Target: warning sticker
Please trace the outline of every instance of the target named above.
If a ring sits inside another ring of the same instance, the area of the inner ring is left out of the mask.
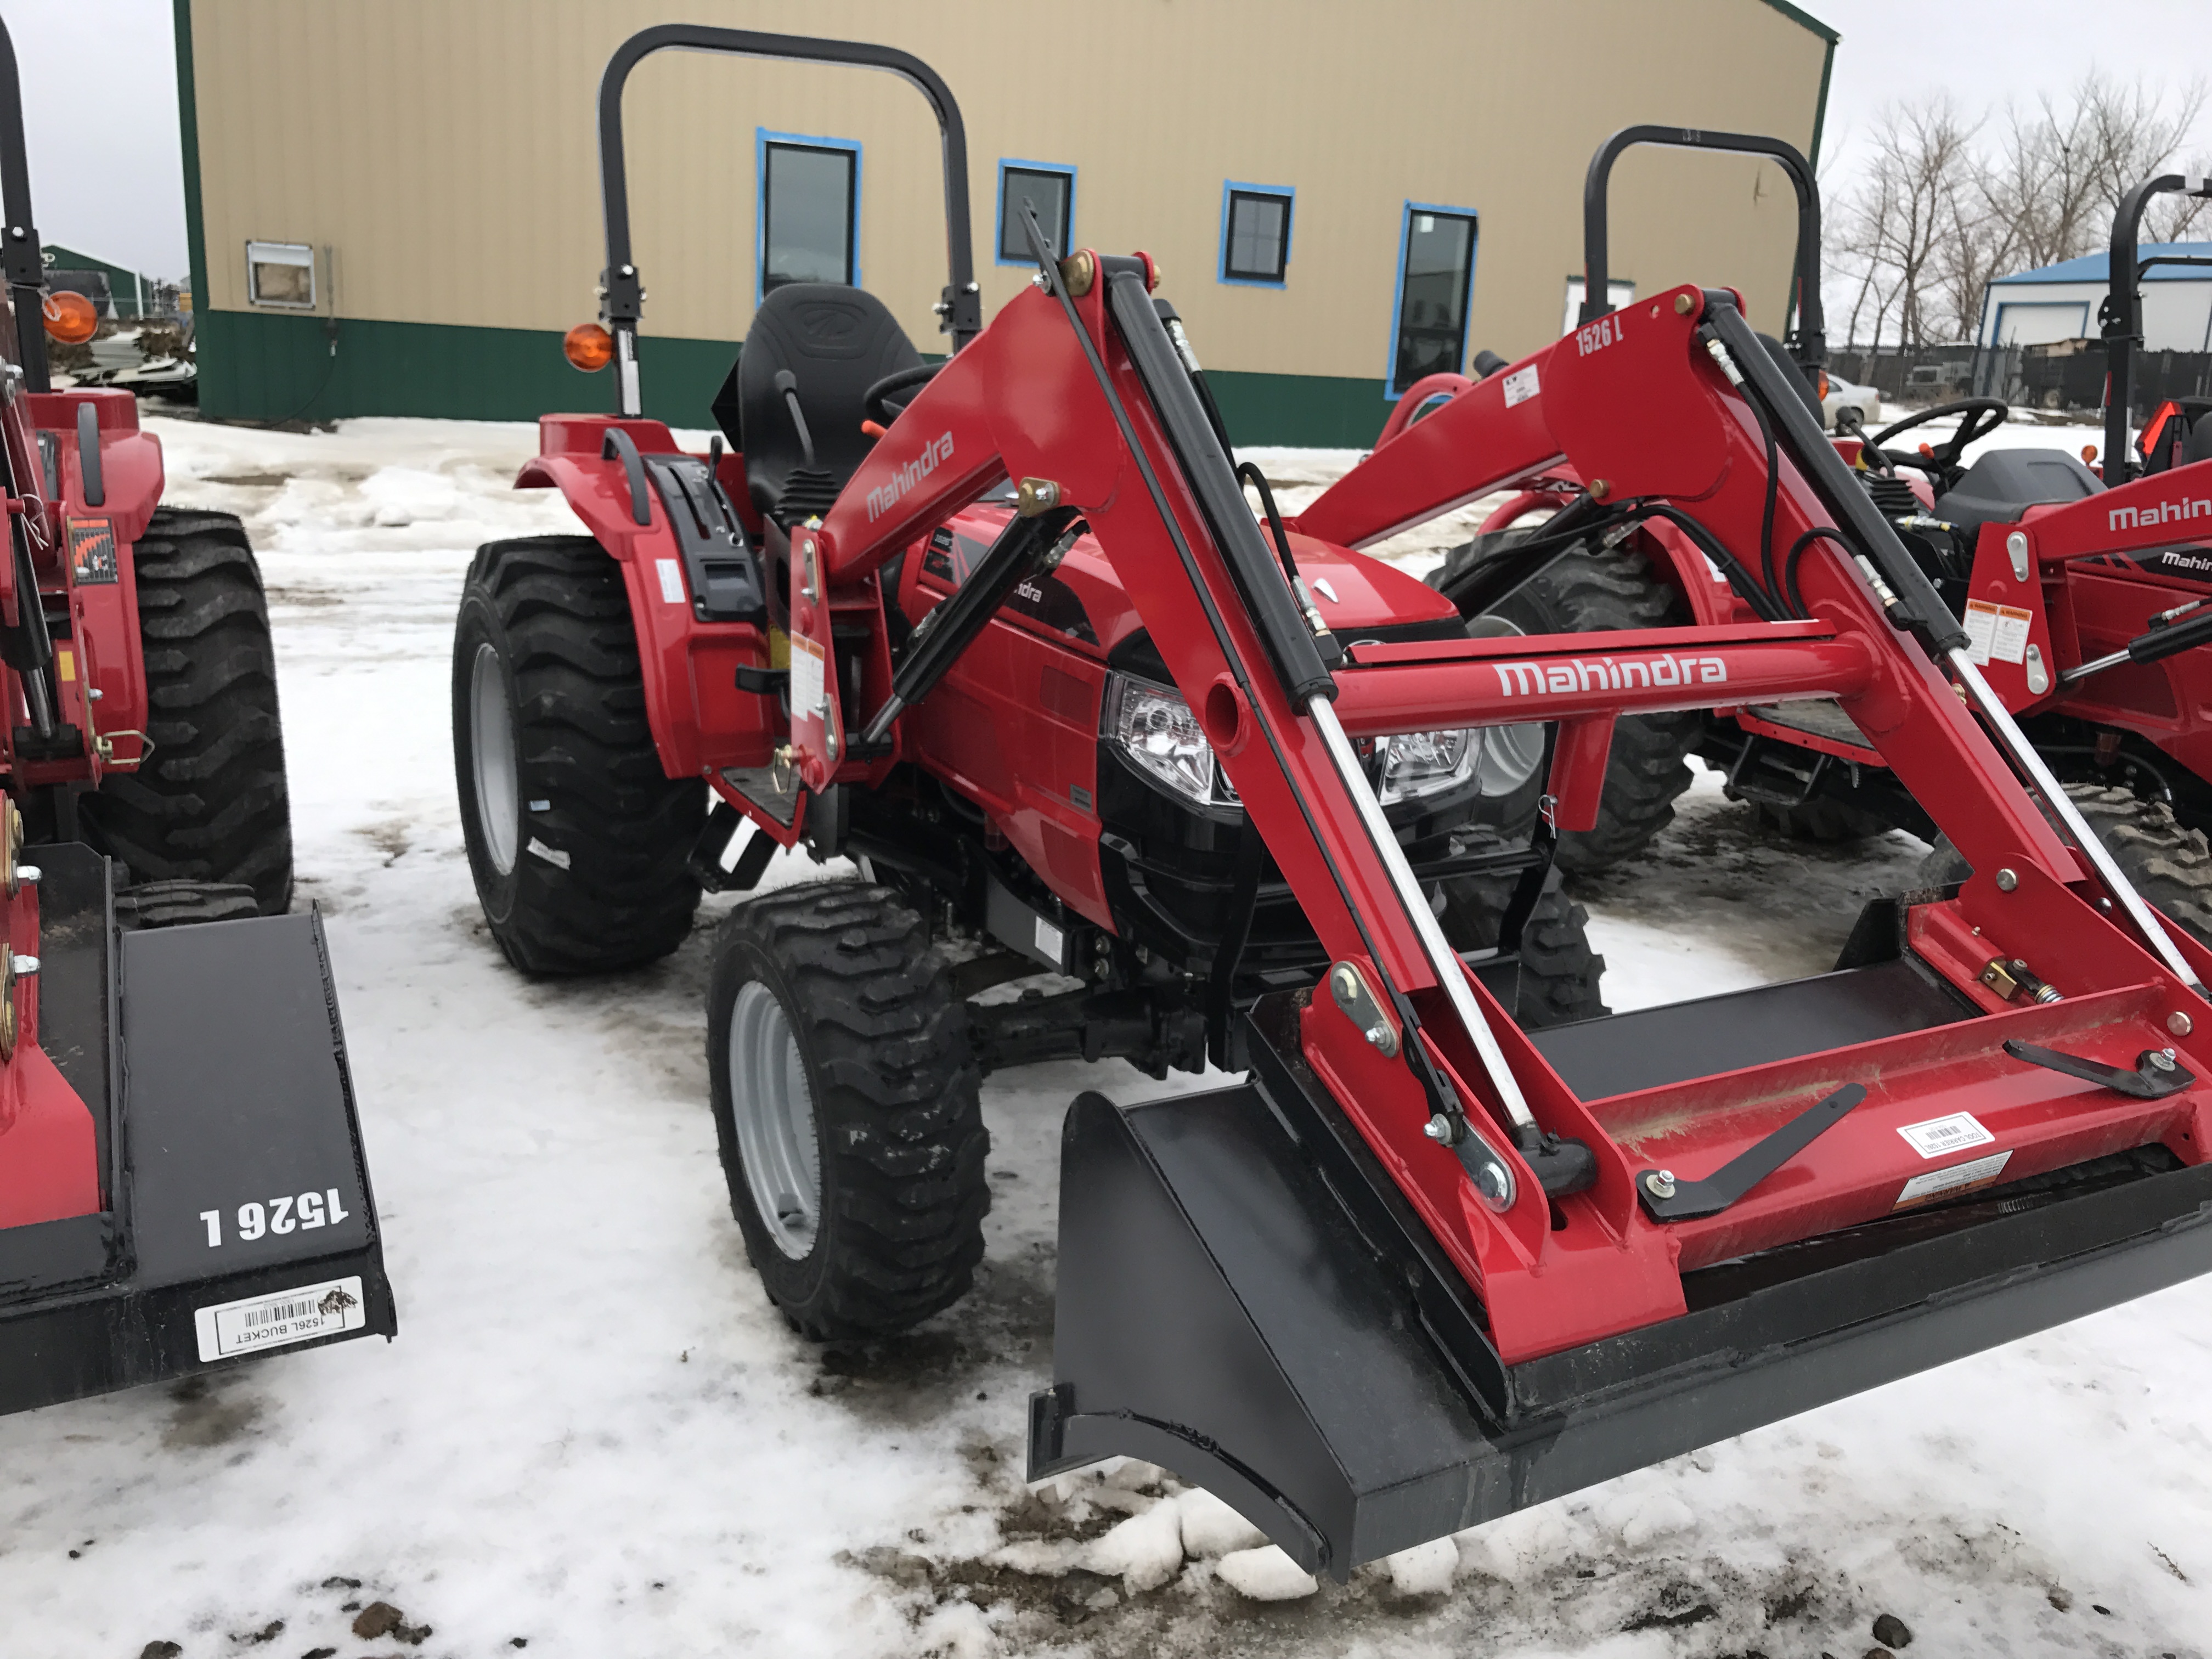
[[[1951,1197],[1994,1184],[2008,1162],[2011,1152],[2010,1148],[1965,1164],[1924,1173],[1907,1181],[1893,1208],[1902,1208],[1940,1197]]]
[[[1537,368],[1532,364],[1508,374],[1504,382],[1504,396],[1506,407],[1510,408],[1538,395],[1540,389]]]
[[[1969,1114],[1962,1112],[1942,1118],[1899,1128],[1898,1133],[1909,1142],[1923,1159],[1934,1159],[1968,1147],[1992,1143],[1996,1137]]]
[[[1968,600],[1964,618],[1971,658],[1979,666],[1994,660],[2018,664],[2024,662],[2033,617],[2028,610],[1979,600]]]
[[[195,1310],[199,1359],[204,1363],[365,1328],[365,1315],[362,1279],[353,1276]]]
[[[825,700],[825,656],[823,647],[805,635],[794,634],[790,636],[789,690],[792,719],[823,718]]]
[[[665,603],[683,604],[685,595],[681,569],[678,559],[660,558],[655,561],[661,595]]]
[[[115,584],[119,579],[115,542],[112,525],[106,520],[69,520],[66,526],[72,586]]]

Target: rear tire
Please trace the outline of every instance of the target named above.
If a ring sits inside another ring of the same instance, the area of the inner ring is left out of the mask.
[[[649,726],[636,641],[621,566],[589,537],[537,537],[481,547],[465,580],[454,640],[453,730],[461,816],[471,874],[493,936],[514,966],[531,974],[582,974],[627,969],[670,954],[688,935],[701,890],[687,863],[706,817],[704,785],[665,775]]]
[[[1761,823],[1793,840],[1835,844],[1859,842],[1885,833],[1893,826],[1876,816],[1841,802],[1818,798],[1790,806],[1780,806],[1763,801],[1753,803]]]
[[[2181,827],[2166,805],[2142,799],[2126,788],[2083,782],[2064,784],[2067,793],[2142,896],[2172,922],[2185,929],[2201,943],[2212,947],[2212,851],[2203,831]],[[1940,837],[1917,872],[1920,883],[1931,888],[1962,882],[1972,874],[1972,866],[1945,837]]]
[[[1635,854],[1673,821],[1673,803],[1692,781],[1686,760],[1699,732],[1699,715],[1693,711],[1621,717],[1616,722],[1597,823],[1594,830],[1561,834],[1556,855],[1559,868],[1572,875],[1598,872]],[[1486,612],[1528,635],[1686,627],[1692,619],[1682,595],[1662,578],[1646,556],[1626,545],[1605,550],[1586,544],[1575,546]],[[1527,534],[1510,530],[1486,536],[1454,550],[1430,581],[1440,587],[1464,569]],[[1526,787],[1526,805],[1516,804],[1526,820],[1544,786],[1540,776]]]
[[[708,1053],[713,1109],[732,1209],[767,1293],[799,1332],[816,1340],[872,1338],[901,1331],[949,1305],[967,1291],[983,1251],[988,1135],[978,1102],[980,1076],[968,1040],[968,1012],[921,918],[890,889],[855,883],[820,883],[784,890],[740,905],[716,935],[708,999]]]
[[[1547,872],[1544,889],[1522,933],[1518,993],[1513,1015],[1522,1028],[1532,1030],[1603,1016],[1610,1012],[1601,998],[1604,958],[1591,949],[1587,933],[1588,912],[1563,892],[1558,871]],[[1448,941],[1458,951],[1485,949],[1493,946],[1515,884],[1511,878],[1486,880],[1464,878],[1444,882],[1439,919]]]
[[[131,554],[149,701],[146,726],[153,752],[136,769],[112,774],[79,800],[80,822],[89,844],[124,863],[143,882],[180,881],[248,886],[262,914],[282,914],[289,908],[293,884],[293,848],[275,665],[264,589],[251,545],[239,520],[230,514],[158,507]]]

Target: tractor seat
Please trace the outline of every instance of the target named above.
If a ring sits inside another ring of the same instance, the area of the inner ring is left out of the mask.
[[[2212,459],[2212,412],[2207,412],[2197,418],[2191,426],[2189,435],[2184,445],[2181,458],[2183,465]]]
[[[2079,460],[2066,452],[2038,448],[2014,448],[1988,451],[1974,462],[1950,490],[1935,499],[1934,515],[1973,533],[1987,522],[2016,522],[2029,506],[2076,501],[2103,491],[2106,486]]]
[[[749,495],[757,509],[785,528],[827,511],[873,445],[861,429],[867,389],[894,372],[920,367],[921,357],[884,305],[866,291],[840,284],[788,283],[770,291],[756,312],[738,359],[712,407],[719,424],[744,459]],[[795,393],[805,425],[794,419],[785,386]]]

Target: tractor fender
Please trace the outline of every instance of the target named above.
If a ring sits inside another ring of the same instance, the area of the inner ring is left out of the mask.
[[[1635,544],[1649,561],[1656,574],[1682,592],[1696,626],[1717,626],[1747,620],[1751,613],[1736,601],[1727,582],[1701,551],[1677,528],[1662,520],[1650,520],[1639,529]],[[1562,498],[1548,489],[1524,489],[1508,498],[1483,520],[1479,533],[1486,535],[1510,528],[1533,511],[1557,508]],[[1581,481],[1570,467],[1560,466],[1544,473],[1544,480],[1579,486]]]

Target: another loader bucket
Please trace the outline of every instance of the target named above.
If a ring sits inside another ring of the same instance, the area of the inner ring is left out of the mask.
[[[55,845],[27,854],[41,869],[39,1046],[90,1115],[98,1141],[98,1209],[0,1231],[0,1411],[14,1411],[198,1371],[240,1358],[396,1330],[322,932],[314,915],[255,919],[118,934],[114,922],[106,861],[81,845]]]
[[[1032,1397],[1029,1470],[1032,1479],[1118,1454],[1157,1462],[1227,1500],[1306,1569],[1345,1579],[1352,1566],[2212,1269],[2212,1164],[2187,1167],[2151,1146],[1966,1204],[1861,1228],[1685,1276],[1691,1310],[1676,1319],[1508,1367],[1498,1362],[1455,1287],[1438,1279],[1393,1187],[1298,1058],[1293,1000],[1276,995],[1252,1012],[1250,1084],[1124,1109],[1092,1092],[1073,1103],[1064,1132],[1054,1387]]]

